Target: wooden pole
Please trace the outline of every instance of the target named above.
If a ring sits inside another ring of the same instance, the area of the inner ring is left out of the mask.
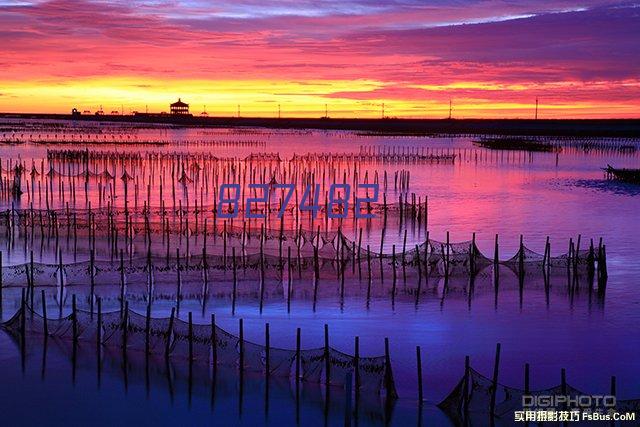
[[[529,363],[525,363],[524,374],[524,391],[525,396],[529,395],[530,391],[530,368]]]
[[[612,396],[616,396],[616,376],[611,376],[610,389],[610,393]]]
[[[59,275],[60,292],[59,313],[59,317],[62,317],[62,312],[64,297],[64,278],[63,269],[62,254],[61,249],[58,253],[59,259],[59,265],[58,269]]]
[[[177,247],[176,250],[176,259],[177,281],[177,288],[176,303],[176,307],[178,307],[178,312],[179,310],[179,306],[181,298],[181,273],[180,252],[179,247]]]
[[[150,301],[149,301],[146,308],[145,330],[145,355],[149,354],[150,346],[150,332],[151,310],[151,306]]]
[[[212,352],[212,356],[214,369],[216,369],[217,363],[217,345],[216,322],[215,315],[213,312],[211,315],[211,332]]]
[[[44,289],[42,290],[41,291],[42,304],[43,322],[43,332],[45,339],[48,337],[48,332],[47,315],[46,304],[45,293]]]
[[[97,319],[97,325],[96,344],[98,356],[98,361],[100,358],[100,351],[102,340],[102,309],[101,298],[97,298],[97,312],[98,310]]]
[[[237,267],[236,262],[235,245],[232,249],[233,265],[233,284],[232,305],[232,314],[235,314],[235,310],[237,295]]]
[[[385,374],[384,385],[385,387],[387,400],[393,397],[397,397],[393,383],[391,363],[390,357],[389,340],[386,336],[384,340],[385,354]]]
[[[463,416],[464,420],[467,420],[468,414],[470,396],[469,392],[470,386],[469,388],[470,382],[470,358],[467,354],[465,357],[465,371],[463,389]]]
[[[20,321],[20,334],[21,338],[20,342],[21,348],[21,354],[24,359],[24,352],[26,345],[26,298],[25,291],[24,287],[21,291],[21,297],[20,310],[21,314]]]
[[[72,296],[72,327],[73,341],[74,347],[77,343],[78,339],[78,332],[77,315],[76,296],[74,293]]]
[[[129,301],[125,302],[124,314],[122,318],[123,338],[123,352],[126,357],[126,353],[128,338],[128,315],[129,317],[128,310],[128,302]]]
[[[123,254],[121,250],[120,255],[120,262],[119,266],[120,270],[120,306],[121,316],[124,307],[125,293],[125,274],[124,269]]]
[[[165,350],[165,358],[169,359],[168,358],[170,353],[171,347],[171,335],[173,330],[173,326],[175,314],[175,307],[172,307],[170,316],[169,320],[169,324],[167,334],[167,340]]]
[[[90,251],[90,264],[89,268],[90,280],[90,306],[91,318],[93,318],[94,304],[95,281],[95,253],[92,248]]]
[[[192,311],[188,312],[188,346],[189,362],[193,362],[193,330]]]

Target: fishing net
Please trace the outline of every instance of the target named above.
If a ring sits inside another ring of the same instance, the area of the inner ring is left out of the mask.
[[[296,351],[292,350],[277,348],[270,348],[269,355],[269,364],[270,368],[269,371],[270,375],[285,377],[288,377],[292,375],[292,367],[294,363],[296,355]]]
[[[123,343],[123,334],[124,324],[122,316],[120,312],[116,311],[117,312],[102,313],[102,329],[103,327],[102,340],[103,344],[113,347],[122,347]]]
[[[344,386],[345,384],[347,373],[354,373],[355,362],[354,357],[336,350],[330,347],[328,352],[329,356],[329,372],[328,379],[330,385]]]
[[[130,220],[124,224],[115,224],[116,229],[124,225],[134,233],[122,260],[117,251],[113,251],[113,228],[110,214],[91,226],[92,230],[106,223],[109,228],[87,240],[86,235],[80,247],[87,247],[92,240],[106,239],[109,244],[102,247],[101,259],[62,264],[62,272],[59,265],[39,263],[2,266],[2,287],[24,287],[30,285],[32,276],[34,286],[85,286],[94,283],[96,287],[125,285],[127,291],[141,295],[152,295],[155,287],[167,298],[180,298],[181,294],[201,296],[210,289],[211,284],[221,282],[251,282],[282,279],[288,276],[288,271],[302,279],[326,278],[350,272],[383,281],[394,272],[402,272],[403,279],[407,272],[432,277],[467,277],[475,275],[497,262],[480,252],[474,240],[459,242],[444,242],[431,239],[410,246],[402,245],[389,253],[389,245],[364,246],[360,238],[350,238],[341,231],[272,228],[228,225],[198,229],[175,220],[166,227],[162,224],[158,228],[145,217],[144,222]],[[573,274],[593,273],[596,265],[605,267],[604,259],[600,249],[594,251],[592,242],[590,249],[578,249],[579,244],[572,245],[566,254],[553,257],[536,252],[522,245],[515,255],[505,260],[497,260],[498,264],[505,265],[517,273],[531,276],[543,273],[562,274],[570,267]],[[17,211],[26,220],[35,216],[26,211]],[[54,221],[55,229],[63,231],[68,228]],[[175,236],[165,242],[165,230]],[[162,239],[156,238],[146,239],[152,234],[162,234]],[[208,243],[197,239],[205,233]],[[144,246],[146,255],[135,250]],[[87,216],[92,217],[101,213],[97,211]]]
[[[239,338],[231,334],[216,326],[215,329],[215,339],[216,343],[215,348],[215,357],[218,364],[229,366],[237,366],[239,359],[239,354],[237,346]]]
[[[316,383],[320,383],[322,379],[322,374],[324,367],[325,361],[324,357],[325,353],[324,348],[319,348],[315,349],[301,350],[300,355],[301,377],[305,381]]]
[[[129,310],[127,318],[127,348],[139,349],[144,350],[146,346],[147,338],[147,317]]]
[[[211,325],[192,324],[190,328],[189,323],[175,318],[172,331],[173,337],[172,345],[170,351],[172,356],[187,358],[190,356],[194,359],[208,362],[211,350]]]
[[[634,413],[640,412],[640,399],[630,399],[628,400],[617,400],[616,405],[616,409],[620,412],[636,412]]]
[[[464,377],[459,381],[451,392],[437,405],[455,419],[462,419],[465,407],[465,393],[467,397],[466,407],[470,413],[490,413],[492,396],[495,388],[495,404],[493,413],[497,417],[509,418],[513,417],[514,411],[523,411],[523,396],[566,396],[575,401],[580,397],[587,394],[568,384],[555,386],[547,389],[529,391],[528,393],[523,389],[516,388],[497,383],[495,387],[493,381],[470,367],[468,382],[468,391],[465,392],[467,381]],[[619,400],[617,409],[621,411],[634,407],[638,409],[638,400]],[[595,403],[591,410],[608,409],[595,407]],[[593,403],[598,399],[591,399]]]
[[[378,392],[385,386],[384,382],[386,370],[386,365],[384,356],[378,357],[358,357],[358,375],[359,387],[361,390],[365,390]],[[393,385],[389,385],[390,389]]]
[[[243,346],[243,362],[244,360],[243,369],[251,371],[264,372],[266,367],[266,350],[265,346],[259,345],[245,340],[242,344]],[[237,343],[240,345],[240,342]]]

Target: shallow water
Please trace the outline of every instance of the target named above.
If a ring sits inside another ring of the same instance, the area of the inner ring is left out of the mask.
[[[398,170],[410,171],[410,192],[428,197],[430,238],[443,241],[448,230],[453,242],[468,240],[475,231],[478,248],[491,258],[496,233],[500,238],[500,259],[510,258],[518,249],[520,233],[529,248],[543,253],[545,237],[549,235],[553,255],[566,252],[569,238],[602,239],[606,245],[609,276],[605,295],[601,298],[583,284],[577,293],[568,292],[566,279],[553,278],[548,297],[542,284],[528,279],[521,294],[516,280],[504,280],[496,297],[490,279],[486,285],[480,283],[471,297],[459,288],[443,297],[441,284],[437,284],[416,303],[413,295],[402,292],[403,282],[393,302],[382,292],[368,302],[361,291],[348,292],[345,298],[328,291],[314,304],[308,294],[295,291],[289,312],[284,296],[268,298],[261,312],[256,299],[249,296],[240,298],[233,314],[228,299],[213,299],[204,311],[198,301],[184,300],[181,315],[193,310],[196,322],[205,323],[213,311],[222,328],[236,333],[238,318],[244,318],[246,339],[263,342],[264,323],[270,323],[272,346],[294,348],[296,327],[302,329],[303,348],[323,345],[323,324],[329,324],[331,346],[352,354],[354,336],[360,337],[362,355],[383,355],[383,338],[390,338],[392,364],[400,398],[394,413],[393,424],[416,423],[415,345],[422,346],[425,395],[430,405],[441,400],[463,375],[465,354],[470,356],[472,367],[490,377],[496,342],[502,345],[499,382],[522,388],[524,363],[531,364],[531,389],[544,388],[560,383],[560,368],[567,368],[568,383],[589,393],[608,392],[610,376],[617,376],[618,398],[638,398],[640,369],[637,359],[640,337],[637,328],[640,312],[638,249],[640,245],[637,216],[640,211],[639,186],[607,181],[601,168],[607,166],[640,168],[640,155],[608,151],[582,151],[566,147],[561,153],[496,152],[474,146],[470,137],[448,138],[363,136],[348,132],[307,131],[167,129],[136,129],[137,138],[172,140],[173,145],[156,147],[122,146],[119,151],[205,152],[223,156],[243,157],[253,152],[278,153],[282,159],[309,152],[357,152],[361,147],[407,147],[457,153],[455,164],[382,164],[368,166],[369,170],[387,171],[390,177]],[[191,407],[185,403],[186,393],[178,391],[173,405],[167,404],[167,397],[155,389],[145,398],[143,387],[135,383],[125,394],[115,374],[105,372],[99,391],[95,383],[95,370],[78,371],[75,387],[62,378],[69,373],[68,359],[53,357],[47,364],[46,380],[39,379],[40,362],[28,363],[26,375],[19,375],[19,349],[4,336],[0,342],[1,367],[6,384],[11,384],[15,414],[26,395],[35,401],[46,400],[51,409],[75,400],[77,424],[99,407],[104,420],[116,420],[118,412],[139,420],[140,424],[169,424],[171,420],[201,420],[211,415],[210,395],[194,396]],[[266,424],[264,412],[248,410],[237,416],[237,392],[221,392],[213,417],[238,420],[238,424]],[[287,392],[275,393],[268,423],[292,424],[295,399]],[[4,170],[8,158],[45,159],[47,146],[26,144],[0,147]],[[303,400],[304,424],[321,423],[322,408]],[[19,293],[6,290],[2,316],[7,319],[19,305]],[[423,414],[440,426],[446,418],[435,408],[427,405]],[[248,392],[247,408],[264,405],[262,391]],[[24,251],[5,252],[5,264],[26,262]],[[384,247],[402,243],[402,231],[390,230]],[[221,141],[253,141],[263,145],[247,147],[227,147]],[[409,227],[409,244],[424,240],[424,231]],[[374,228],[365,234],[373,246],[379,242],[380,230]],[[171,305],[156,304],[154,315],[167,315]],[[35,412],[25,425],[35,425],[44,420]],[[143,302],[130,308],[144,314]],[[337,409],[332,425],[344,415]],[[113,145],[100,145],[99,150],[116,149]],[[145,412],[154,412],[154,421],[145,417]],[[398,198],[391,188],[390,200]]]

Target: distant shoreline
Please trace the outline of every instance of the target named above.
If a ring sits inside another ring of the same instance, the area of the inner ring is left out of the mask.
[[[475,134],[480,135],[541,136],[589,137],[640,138],[640,119],[541,119],[537,120],[529,119],[377,119],[290,118],[216,117],[181,116],[150,114],[124,115],[88,115],[74,116],[67,114],[0,113],[0,118],[23,119],[46,119],[69,120],[81,122],[109,122],[167,124],[182,126],[217,127],[258,127],[280,129],[346,130],[387,134],[430,135],[436,134],[447,135]]]

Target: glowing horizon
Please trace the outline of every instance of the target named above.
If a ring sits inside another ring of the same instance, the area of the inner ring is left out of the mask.
[[[500,0],[454,2],[441,0],[427,6],[410,0],[351,0],[343,4],[325,1],[222,1],[214,7],[203,1],[145,1],[27,0],[0,2],[1,37],[0,112],[69,113],[72,109],[129,113],[133,111],[165,112],[178,97],[190,104],[191,114],[198,115],[205,109],[210,116],[235,116],[239,104],[242,116],[276,117],[279,105],[282,117],[321,117],[327,105],[330,117],[381,117],[383,103],[385,116],[405,118],[447,118],[451,99],[454,118],[532,118],[539,98],[539,118],[636,118],[640,116],[640,6],[620,1],[541,1],[531,5]]]

